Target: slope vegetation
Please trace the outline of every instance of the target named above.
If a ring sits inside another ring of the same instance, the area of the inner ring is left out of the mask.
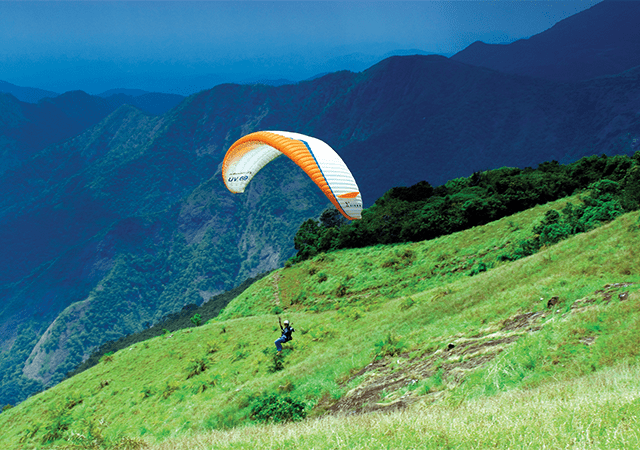
[[[466,439],[452,424],[435,423],[435,415],[457,422],[463,420],[480,441],[511,447],[528,444],[531,433],[518,433],[541,419],[525,412],[526,405],[545,405],[549,412],[542,435],[547,440],[555,423],[563,430],[553,438],[556,445],[574,442],[622,447],[638,440],[638,423],[633,418],[640,406],[637,384],[640,328],[640,254],[635,243],[640,235],[639,212],[625,214],[611,223],[545,248],[535,255],[512,262],[498,261],[500,251],[531,235],[531,228],[551,209],[562,209],[568,200],[560,200],[478,227],[429,241],[337,251],[273,272],[236,297],[217,318],[205,324],[157,337],[108,355],[96,366],[0,414],[1,444],[7,448],[278,448],[284,440],[297,448],[335,448],[334,415],[396,411],[389,419],[378,415],[339,421],[340,441],[354,448],[366,448],[365,434],[397,448],[415,448],[423,438],[440,447],[463,445]],[[274,354],[273,341],[279,335],[276,314],[290,319],[297,330],[281,355]],[[215,431],[251,425],[261,421],[297,420],[306,417],[299,426],[240,429],[241,433]],[[492,432],[483,431],[486,411],[503,419],[505,406],[523,420],[495,424]],[[599,383],[608,386],[597,395],[587,395]],[[482,273],[473,270],[481,260],[489,268]],[[615,409],[600,408],[608,402],[617,402]],[[583,414],[591,414],[592,422],[584,421]],[[422,430],[422,437],[416,438],[416,426]],[[580,414],[572,407],[580,400]]]

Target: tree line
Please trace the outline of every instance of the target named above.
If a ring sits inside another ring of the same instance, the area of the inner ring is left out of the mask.
[[[581,224],[573,224],[574,231],[587,228],[599,220],[612,219],[617,214],[638,209],[640,202],[640,150],[632,156],[621,155],[610,157],[605,155],[585,157],[574,163],[562,165],[556,161],[544,162],[536,168],[505,168],[473,173],[470,177],[451,180],[441,186],[433,187],[425,180],[409,187],[394,187],[389,190],[370,207],[363,211],[362,220],[348,222],[334,209],[325,210],[319,219],[309,219],[301,225],[293,241],[298,254],[287,262],[291,264],[311,258],[320,253],[334,251],[338,249],[427,240],[488,223],[538,205],[569,196],[589,188],[596,189],[597,195],[588,198],[590,210]],[[568,215],[575,217],[585,211],[575,207]]]

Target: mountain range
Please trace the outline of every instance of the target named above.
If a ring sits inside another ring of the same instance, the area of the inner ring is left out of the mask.
[[[19,86],[0,80],[0,93],[7,93],[12,95],[19,100],[28,103],[36,103],[45,98],[49,98],[58,97],[59,93],[36,88],[24,87]]]
[[[255,275],[280,266],[294,254],[293,237],[302,221],[317,216],[329,203],[293,162],[282,158],[269,165],[253,180],[244,195],[231,195],[220,180],[220,165],[227,148],[242,135],[260,129],[290,130],[315,136],[332,145],[352,170],[367,207],[391,187],[426,180],[434,186],[451,179],[502,166],[529,167],[550,159],[568,163],[589,154],[631,154],[640,149],[640,68],[623,68],[624,72],[597,78],[579,79],[579,65],[572,82],[534,73],[550,57],[561,67],[565,58],[545,52],[523,73],[508,73],[481,63],[484,46],[473,45],[453,58],[420,55],[391,57],[359,73],[342,71],[292,85],[220,85],[186,98],[174,107],[155,114],[134,103],[148,94],[114,92],[105,99],[76,91],[29,105],[8,94],[0,94],[0,134],[4,173],[0,183],[0,298],[0,403],[15,403],[36,390],[57,383],[103,342],[133,333],[190,304],[199,304]],[[583,42],[584,50],[579,56],[584,65],[597,65],[602,53],[578,32],[596,20],[615,29],[621,9],[629,22],[640,15],[624,2],[605,2],[564,21],[528,41],[542,43],[551,32],[559,49]],[[630,62],[640,51],[640,44],[630,50],[626,33],[612,56],[627,54]],[[476,59],[475,65],[461,61],[461,57]]]
[[[478,41],[452,56],[453,60],[501,71],[507,73],[524,75],[562,81],[573,81],[618,74],[640,65],[640,30],[637,20],[640,15],[640,2],[632,0],[605,0],[582,12],[564,19],[545,32],[506,45],[488,44]]]
[[[162,114],[179,104],[185,97],[173,94],[145,93],[134,95],[128,95],[122,92],[116,92],[100,96],[91,96],[81,91],[73,91],[59,95],[52,93],[53,97],[41,97],[34,103],[16,98],[11,91],[5,93],[0,83],[0,137],[2,145],[0,149],[0,173],[25,161],[49,145],[64,141],[95,125],[124,104],[135,106],[141,110],[151,114]]]

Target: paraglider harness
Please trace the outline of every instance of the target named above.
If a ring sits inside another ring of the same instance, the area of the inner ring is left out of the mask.
[[[282,322],[280,317],[278,317],[280,326],[282,332],[282,336],[280,336],[285,338],[285,342],[291,341],[293,339],[291,334],[295,331],[294,328],[289,325],[285,327],[283,327]]]

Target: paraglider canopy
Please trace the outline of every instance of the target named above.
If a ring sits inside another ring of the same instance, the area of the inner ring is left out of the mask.
[[[246,135],[235,142],[229,149],[223,161],[222,174],[225,184],[232,193],[242,193],[248,184],[258,171],[275,158],[283,154],[301,167],[340,212],[349,220],[361,219],[362,199],[358,187],[350,171],[337,153],[326,143],[316,138],[297,133],[278,131],[260,131]]]

